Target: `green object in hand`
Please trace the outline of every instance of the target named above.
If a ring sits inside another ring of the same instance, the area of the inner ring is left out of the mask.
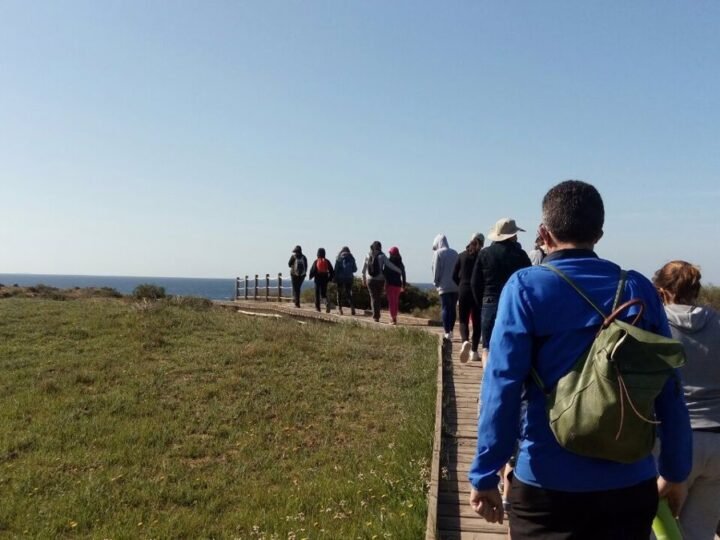
[[[676,519],[671,512],[666,499],[661,499],[659,502],[657,514],[653,521],[652,528],[657,540],[682,540],[682,535]]]

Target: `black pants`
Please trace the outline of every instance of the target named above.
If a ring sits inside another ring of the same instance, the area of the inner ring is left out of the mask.
[[[300,297],[302,284],[305,280],[305,276],[301,276],[291,275],[292,286],[293,292],[293,300],[295,305],[299,307],[300,305]]]
[[[537,539],[550,540],[647,540],[650,536],[652,522],[658,508],[658,496],[655,477],[628,488],[582,493],[574,493],[549,490],[528,485],[514,478],[512,482],[509,499],[511,504],[510,519],[510,535],[513,540]]]
[[[385,280],[369,279],[367,283],[370,295],[371,307],[373,314],[373,318],[376,322],[380,320],[382,296],[385,285]]]
[[[327,300],[327,289],[329,278],[325,277],[317,276],[315,279],[315,306],[318,311],[320,308],[320,304],[321,298]]]
[[[352,289],[353,281],[341,281],[337,283],[337,304],[339,308],[343,308],[343,299],[347,299],[349,302],[349,306],[353,311],[354,309],[353,293]]]
[[[469,341],[469,323],[472,319],[473,330],[472,335],[472,351],[477,353],[481,335],[481,308],[476,304],[471,289],[465,290],[461,288],[459,298],[459,328],[462,341]]]

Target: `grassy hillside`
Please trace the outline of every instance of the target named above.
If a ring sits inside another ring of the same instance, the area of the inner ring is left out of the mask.
[[[223,310],[172,302],[138,303],[114,299],[51,300],[8,297],[0,301],[0,478],[3,493],[0,508],[0,532],[13,536],[78,536],[104,538],[154,537],[315,538],[419,538],[425,526],[425,486],[432,443],[435,386],[436,344],[427,334],[406,331],[378,332],[347,325],[298,324],[294,321],[250,318]]]

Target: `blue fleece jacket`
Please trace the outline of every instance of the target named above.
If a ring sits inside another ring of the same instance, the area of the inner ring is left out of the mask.
[[[550,269],[536,266],[520,270],[511,277],[501,294],[496,322],[490,342],[490,357],[482,386],[477,452],[469,473],[469,481],[479,490],[494,488],[498,482],[497,472],[510,459],[519,438],[520,447],[515,474],[523,483],[552,490],[582,492],[624,488],[655,477],[657,470],[669,481],[682,481],[688,476],[691,466],[692,442],[688,413],[680,386],[675,378],[670,378],[655,403],[655,414],[660,423],[661,451],[657,465],[652,455],[635,463],[625,464],[585,457],[567,451],[558,444],[549,427],[544,395],[535,384],[528,384],[531,361],[548,388],[552,388],[590,344],[601,322],[600,316],[565,282]],[[544,262],[555,265],[569,277],[605,312],[610,313],[620,273],[620,267],[586,250],[565,250],[549,255]],[[639,326],[666,336],[671,335],[662,305],[652,284],[637,272],[629,270],[622,301],[642,297],[647,307]],[[638,311],[634,306],[625,316],[629,321]],[[521,420],[521,402],[525,398],[527,406]]]

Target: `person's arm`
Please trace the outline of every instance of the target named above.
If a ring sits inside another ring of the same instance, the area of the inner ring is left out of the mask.
[[[314,279],[315,276],[317,271],[317,261],[314,261],[310,269],[309,275],[309,279],[311,280]]]
[[[401,271],[399,267],[392,262],[391,263],[390,259],[383,255],[380,255],[381,258],[379,262],[380,262],[381,266],[381,270],[383,270],[387,268],[399,274],[401,273]]]
[[[433,261],[432,265],[433,273],[433,283],[435,287],[438,287],[440,283],[440,279],[442,275],[440,265],[441,267],[441,260],[438,254],[437,249],[433,254]]]
[[[364,263],[362,269],[362,281],[365,286],[367,283],[367,279],[368,261],[369,257],[367,255],[364,260]]]
[[[482,250],[476,258],[471,277],[471,286],[472,292],[475,302],[478,306],[481,306],[484,292],[483,256]]]
[[[520,403],[524,385],[530,373],[534,327],[532,316],[521,282],[514,275],[505,286],[500,297],[496,321],[491,340],[492,360],[484,373],[481,401],[483,405],[478,424],[478,442],[476,454],[468,475],[474,491],[471,500],[474,508],[483,500],[494,502],[498,481],[498,473],[513,454],[519,434]]]
[[[358,270],[355,258],[353,257],[355,256],[351,256],[352,258],[352,273],[354,274]]]
[[[402,288],[405,289],[407,285],[406,274],[405,266],[402,262],[400,263],[402,282]]]
[[[335,274],[334,268],[330,260],[327,260],[328,265],[329,269],[329,279],[331,282],[334,278]]]
[[[461,260],[461,256],[458,256],[453,271],[452,280],[458,285],[460,284],[460,280]]]
[[[293,268],[295,260],[295,255],[292,255],[290,258],[288,263],[288,267]]]

